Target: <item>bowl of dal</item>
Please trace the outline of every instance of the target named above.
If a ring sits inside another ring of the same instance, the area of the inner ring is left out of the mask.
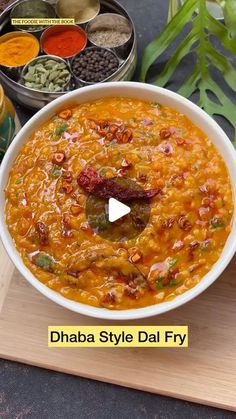
[[[236,251],[236,227],[234,214],[236,186],[235,178],[236,164],[235,150],[229,139],[217,123],[196,105],[177,94],[162,88],[135,82],[114,82],[101,85],[90,86],[71,92],[47,105],[28,121],[17,135],[4,157],[0,171],[0,235],[10,258],[25,279],[46,297],[66,308],[79,313],[97,318],[115,320],[130,320],[158,315],[181,306],[196,297],[210,286],[222,274]],[[104,199],[114,198],[126,205],[134,205],[135,211],[121,219],[117,226],[110,223],[106,216],[99,220],[96,229],[86,213],[89,196],[94,200],[96,209]],[[148,203],[150,211],[146,223],[142,224],[142,209],[144,203]],[[129,235],[132,224],[139,232],[135,235]],[[117,228],[121,229],[123,235],[117,240]],[[111,234],[105,237],[103,232],[110,228]]]

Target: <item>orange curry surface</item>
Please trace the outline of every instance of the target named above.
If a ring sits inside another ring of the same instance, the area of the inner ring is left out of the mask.
[[[231,184],[225,163],[211,141],[185,116],[170,108],[135,99],[113,97],[82,104],[63,110],[38,129],[22,148],[12,167],[6,190],[6,219],[10,233],[25,264],[38,280],[67,298],[94,306],[112,309],[128,309],[142,307],[171,300],[195,286],[212,267],[220,256],[231,229],[233,206]],[[121,243],[105,240],[92,230],[86,219],[85,209],[87,193],[78,183],[78,175],[88,165],[106,178],[122,176],[136,181],[145,190],[160,188],[161,193],[150,199],[151,215],[148,224],[142,233],[135,238]]]

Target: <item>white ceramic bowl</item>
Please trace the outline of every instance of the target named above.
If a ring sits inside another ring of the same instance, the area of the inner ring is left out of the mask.
[[[69,93],[53,101],[43,108],[24,125],[7,151],[0,168],[0,235],[9,256],[22,275],[38,290],[47,297],[64,307],[79,313],[97,318],[116,320],[128,320],[154,316],[176,308],[193,299],[210,286],[220,275],[228,265],[236,250],[236,222],[234,217],[233,226],[221,256],[208,274],[192,289],[177,297],[172,301],[137,309],[118,311],[94,307],[69,300],[39,282],[26,267],[15,247],[7,228],[4,212],[5,202],[4,190],[12,164],[23,144],[28,140],[32,133],[61,108],[71,104],[84,102],[108,96],[124,96],[159,102],[160,104],[169,106],[188,116],[198,127],[202,129],[215,145],[226,163],[230,174],[233,191],[235,208],[236,186],[236,153],[230,141],[218,124],[196,105],[184,98],[168,90],[144,84],[131,82],[114,82],[86,87]]]

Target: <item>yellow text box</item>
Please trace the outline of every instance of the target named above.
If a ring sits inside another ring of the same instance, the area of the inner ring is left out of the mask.
[[[42,26],[61,25],[68,25],[75,24],[75,19],[73,18],[12,18],[10,23],[14,26],[19,26],[17,25],[26,26]]]
[[[188,326],[48,326],[48,346],[53,348],[54,347],[180,347],[178,348],[188,347]]]

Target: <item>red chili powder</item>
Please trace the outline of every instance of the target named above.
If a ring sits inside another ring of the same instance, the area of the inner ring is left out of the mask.
[[[59,56],[65,58],[73,55],[81,51],[85,47],[87,40],[86,36],[81,30],[81,32],[74,30],[69,30],[69,29],[57,33],[53,33],[48,35],[43,44],[43,49],[49,54]]]

